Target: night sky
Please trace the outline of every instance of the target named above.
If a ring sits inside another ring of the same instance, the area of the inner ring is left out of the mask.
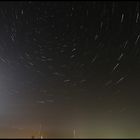
[[[82,138],[121,138],[140,137],[140,46],[140,2],[123,2],[77,1],[42,2],[22,1],[20,2],[0,2],[0,137],[24,137],[39,136],[39,129],[45,137],[72,137],[75,130],[75,137]]]

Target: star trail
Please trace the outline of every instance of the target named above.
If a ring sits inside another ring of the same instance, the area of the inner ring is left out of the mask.
[[[0,2],[0,138],[24,138],[39,137],[39,131],[43,137],[58,138],[140,138],[140,132],[139,120],[140,116],[140,93],[139,95],[140,87],[140,19],[139,15],[140,11],[140,3],[136,1],[130,1],[120,2],[114,1],[110,2],[104,1],[54,1],[36,1],[4,2]]]

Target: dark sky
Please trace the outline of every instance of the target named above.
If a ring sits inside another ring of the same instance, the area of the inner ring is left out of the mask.
[[[28,1],[22,2],[0,2],[0,137],[30,137],[33,135],[37,136],[41,125],[42,127],[42,135],[50,137],[73,137],[73,132],[75,129],[76,137],[85,137],[89,138],[106,137],[140,137],[140,119],[140,101],[140,34],[140,3],[130,1],[121,2],[79,1],[51,2],[47,1],[37,2]]]

